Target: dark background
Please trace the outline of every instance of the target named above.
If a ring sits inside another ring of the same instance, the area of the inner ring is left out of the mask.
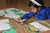
[[[24,11],[29,11],[29,9],[28,4],[30,0],[0,0],[0,9],[12,8],[16,8],[26,10]],[[50,0],[44,0],[45,6],[50,6]]]

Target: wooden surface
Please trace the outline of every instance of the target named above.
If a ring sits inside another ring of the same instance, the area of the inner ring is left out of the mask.
[[[9,17],[10,22],[14,27],[16,29],[17,33],[32,33],[32,32],[28,30],[21,25],[15,22],[11,19]],[[46,31],[44,32],[40,32],[43,33],[50,33],[50,31]],[[2,17],[0,17],[0,19],[5,19]],[[0,31],[0,33],[1,33],[1,32]]]
[[[9,19],[11,23],[17,31],[17,33],[32,33],[30,31],[25,28],[21,25],[17,23],[13,22],[13,20]]]
[[[18,33],[32,33],[32,32],[28,30],[21,25],[17,23],[13,22],[13,20],[11,19],[9,19],[10,23],[13,25],[17,32]],[[0,17],[0,19],[5,19],[2,17]],[[7,18],[6,17],[6,19],[7,19]],[[0,31],[0,33],[1,33],[1,32]]]
[[[0,9],[12,8],[16,8],[26,10],[24,11],[29,11],[29,9],[28,5],[30,0],[0,0]],[[44,0],[45,6],[50,6],[50,0]]]

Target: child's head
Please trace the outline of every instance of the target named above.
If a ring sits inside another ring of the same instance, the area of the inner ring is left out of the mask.
[[[43,6],[44,8],[44,4],[43,0],[31,0],[29,4],[29,6],[31,9],[31,10],[36,12],[42,8]]]

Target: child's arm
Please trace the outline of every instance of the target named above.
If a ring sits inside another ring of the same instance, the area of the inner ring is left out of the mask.
[[[32,22],[36,21],[40,22],[40,21],[44,22],[48,22],[50,25],[50,20],[49,19],[43,20],[37,20],[36,18],[32,17],[26,21],[28,22]]]
[[[22,22],[24,21],[22,20],[26,20],[32,17],[33,15],[34,17],[34,13],[32,12],[28,12],[30,13],[26,13],[23,17],[15,19],[17,20],[15,21]]]
[[[28,12],[30,13],[26,13],[23,17],[20,18],[23,19],[28,19],[35,15],[36,14],[32,12]]]

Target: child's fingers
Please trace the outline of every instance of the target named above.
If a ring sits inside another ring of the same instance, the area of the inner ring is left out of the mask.
[[[17,20],[15,21],[22,22],[21,18],[14,19]]]

